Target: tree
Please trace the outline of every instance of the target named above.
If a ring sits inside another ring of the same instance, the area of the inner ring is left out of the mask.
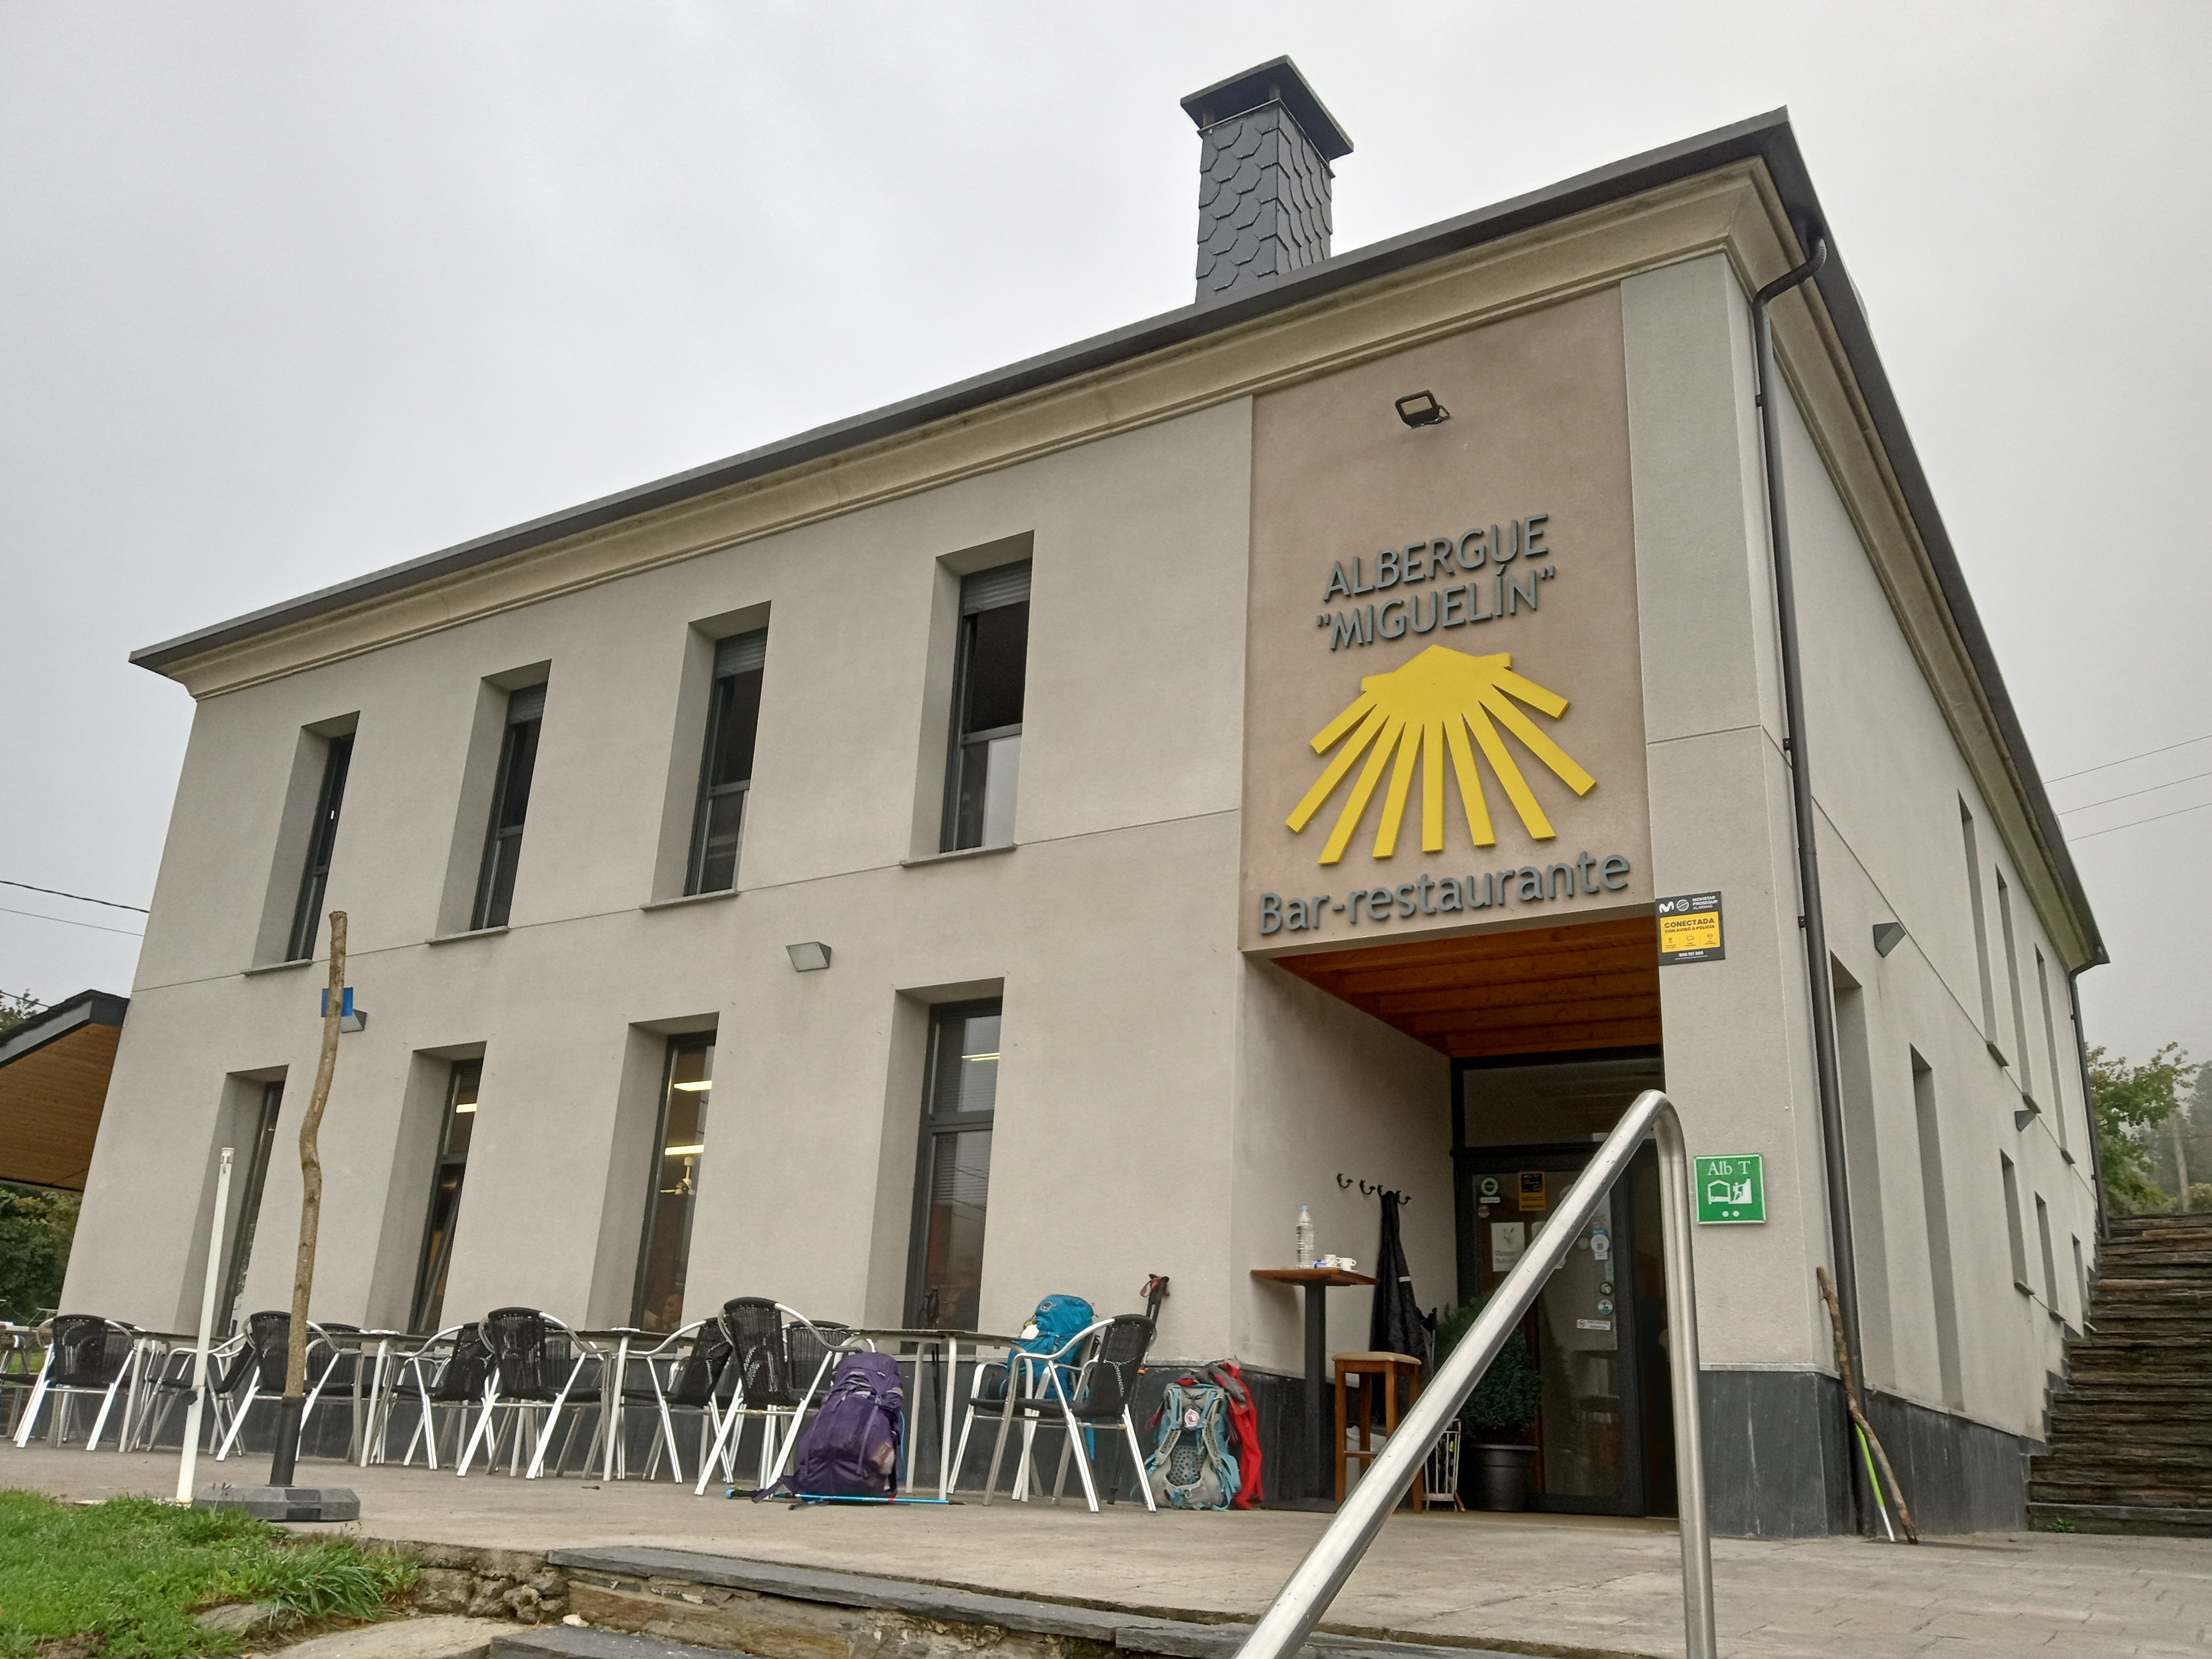
[[[2169,1042],[2139,1066],[2097,1047],[2089,1051],[2089,1075],[2100,1164],[2107,1200],[2117,1212],[2130,1213],[2168,1208],[2175,1200],[2152,1178],[2159,1158],[2157,1131],[2180,1108],[2180,1091],[2197,1068],[2178,1043]]]
[[[40,1012],[44,1006],[27,993],[15,994],[0,992],[0,1036],[21,1024]]]
[[[0,1183],[0,1317],[30,1324],[58,1305],[81,1200],[76,1193]]]

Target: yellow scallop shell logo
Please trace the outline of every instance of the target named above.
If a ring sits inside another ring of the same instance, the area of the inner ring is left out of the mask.
[[[1510,653],[1478,656],[1434,644],[1395,670],[1363,678],[1361,694],[1310,741],[1316,755],[1343,744],[1286,822],[1291,831],[1301,833],[1363,756],[1367,758],[1320,854],[1321,865],[1337,863],[1367,811],[1386,767],[1395,758],[1373,848],[1376,859],[1394,855],[1417,766],[1422,774],[1421,843],[1424,852],[1442,852],[1445,842],[1444,774],[1446,752],[1475,848],[1497,842],[1480,768],[1469,743],[1469,732],[1530,837],[1545,841],[1557,835],[1499,731],[1500,726],[1580,797],[1588,793],[1596,781],[1527,715],[1521,703],[1554,720],[1568,708],[1568,700],[1511,671]]]

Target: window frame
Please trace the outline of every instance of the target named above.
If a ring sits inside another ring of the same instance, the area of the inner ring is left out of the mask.
[[[248,1143],[244,1179],[228,1243],[222,1316],[226,1330],[234,1328],[258,1231],[258,1215],[281,1114],[285,1079],[281,1078],[261,1084],[253,1131]]]
[[[504,842],[513,842],[514,868],[519,874],[520,852],[542,747],[544,688],[542,684],[510,692],[471,921],[471,932],[507,927],[512,907],[512,885],[495,918],[496,877]],[[502,826],[514,777],[516,754],[521,744],[517,734],[527,727],[531,731],[529,767],[521,818],[510,828]],[[533,710],[517,716],[516,700],[533,692],[538,695],[524,708]]]
[[[662,1191],[659,1185],[660,1167],[665,1157],[669,1112],[678,1059],[684,1054],[704,1051],[717,1058],[718,1031],[710,1030],[671,1036],[665,1044],[660,1087],[650,1146],[644,1207],[641,1224],[629,1323],[638,1329],[653,1329],[644,1323],[652,1241]],[[696,1186],[684,1221],[678,1289],[679,1299],[688,1288],[689,1255],[698,1212]],[[702,1150],[693,1170],[695,1182],[703,1164],[706,1110],[701,1112]],[[714,1058],[708,1065],[709,1110],[715,1068]]]
[[[323,774],[284,958],[287,963],[312,960],[321,922],[321,905],[334,855],[336,836],[355,744],[355,734],[348,732],[327,739]]]
[[[996,1090],[991,1111],[939,1113],[933,1109],[939,1084],[939,1060],[945,1031],[955,1022],[989,1015],[1001,1020],[1001,1053],[1003,1049],[1004,998],[997,997],[936,1005],[930,1008],[917,1135],[914,1205],[910,1231],[904,1306],[906,1322],[910,1328],[923,1328],[925,1286],[929,1237],[931,1190],[938,1139],[968,1133],[992,1133],[995,1150]],[[987,1172],[984,1210],[988,1233],[988,1176]]]
[[[465,1171],[473,1146],[473,1126],[468,1148],[455,1155],[451,1149],[453,1126],[459,1113],[460,1097],[465,1075],[472,1087],[471,1114],[480,1109],[483,1062],[480,1058],[452,1061],[440,1122],[437,1150],[431,1166],[431,1176],[410,1301],[408,1329],[413,1334],[430,1334],[441,1327],[426,1327],[426,1316],[441,1317],[447,1279],[450,1270],[459,1207],[465,1190]],[[442,1252],[434,1263],[431,1254],[437,1231],[438,1203],[448,1165],[459,1170],[450,1210],[447,1217]],[[430,1273],[434,1264],[439,1267],[434,1297]]]
[[[742,843],[750,811],[750,793],[756,752],[747,754],[744,778],[720,785],[712,782],[714,760],[724,725],[736,702],[741,680],[748,674],[764,678],[766,629],[757,629],[715,642],[717,657],[710,681],[706,724],[685,871],[684,896],[735,890],[742,859]],[[732,797],[738,799],[737,851],[732,860],[727,884],[710,888],[704,886],[712,809],[715,801]],[[763,660],[738,667],[733,659],[749,659],[755,641]],[[732,665],[724,668],[722,653],[734,646]],[[757,704],[754,750],[757,749]]]
[[[945,782],[940,826],[939,852],[947,853],[1014,844],[1010,825],[1005,841],[988,842],[979,823],[975,842],[962,842],[961,805],[969,750],[988,750],[991,744],[1009,738],[1021,739],[1025,726],[1030,627],[1025,619],[1022,670],[1024,720],[970,731],[965,726],[976,640],[982,616],[1018,605],[1030,608],[1032,599],[1033,559],[1022,559],[963,576],[957,617]],[[1010,593],[1018,581],[1019,597],[1004,597],[988,602],[974,597],[994,579]],[[1017,799],[1018,796],[1018,758],[1017,762]]]

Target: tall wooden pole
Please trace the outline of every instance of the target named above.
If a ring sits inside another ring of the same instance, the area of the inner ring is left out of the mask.
[[[299,1142],[302,1176],[301,1214],[289,1332],[289,1352],[270,1477],[271,1486],[289,1486],[293,1480],[303,1411],[309,1310],[322,1193],[322,1173],[318,1145],[319,1128],[332,1081],[343,1014],[347,932],[347,913],[334,910],[329,916],[331,934],[330,973],[319,1061],[311,1097],[301,1127]]]

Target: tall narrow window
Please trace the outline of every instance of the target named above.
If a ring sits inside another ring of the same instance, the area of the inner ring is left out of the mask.
[[[974,1329],[979,1316],[981,1276],[1000,1053],[1000,1004],[994,1002],[944,1007],[934,1012],[931,1024],[909,1287],[909,1322],[921,1328]]]
[[[2046,1309],[2055,1317],[2061,1316],[2054,1246],[2047,1205],[2040,1194],[2034,1194],[2034,1203]]]
[[[942,845],[945,851],[1009,844],[1012,842],[1024,714],[1031,565],[1027,561],[966,576],[963,581],[956,674],[952,746]]]
[[[766,630],[759,630],[718,642],[686,889],[688,894],[726,890],[734,885],[745,805],[749,793],[764,664]]]
[[[289,945],[287,960],[307,960],[313,955],[354,740],[352,733],[331,738]]]
[[[1964,1397],[1952,1243],[1936,1095],[1932,1072],[1916,1051],[1911,1055],[1934,1324],[1941,1389],[1945,1403],[1955,1409],[1963,1407]]]
[[[280,1079],[260,1086],[253,1126],[247,1140],[244,1169],[240,1173],[222,1313],[227,1322],[243,1316],[240,1304],[252,1255],[264,1188],[272,1154],[284,1085]]]
[[[482,1061],[471,1060],[453,1063],[442,1123],[410,1318],[410,1330],[432,1333],[440,1328],[455,1230],[481,1080]]]
[[[2064,1090],[2060,1066],[2046,961],[2039,945],[2034,948],[2035,968],[2049,1071],[2051,1115],[2062,1152],[2068,1150],[2069,1144],[2064,1100]]]
[[[2028,1277],[2028,1264],[2017,1171],[2012,1158],[2001,1152],[1999,1158],[2013,1279],[2018,1290],[2033,1293]]]
[[[2035,1092],[2032,1065],[2029,1052],[2009,888],[2001,872],[1996,872],[1996,893],[2006,974],[2013,1023],[2014,1049],[2023,1092],[2033,1098]]]
[[[715,1038],[710,1034],[671,1039],[655,1135],[653,1184],[647,1194],[632,1322],[650,1332],[672,1333],[681,1325],[698,1173],[704,1150],[704,1128],[712,1084]]]
[[[1980,875],[1976,828],[1973,817],[1961,798],[1960,807],[1981,1001],[1982,1030],[1986,1041],[1994,1045],[1996,1039],[1996,1018],[1992,975],[1989,952],[1984,900]]]
[[[544,684],[511,692],[471,927],[476,930],[507,925],[538,744],[545,695]]]
[[[2078,1236],[2070,1236],[2074,1273],[2079,1312],[2079,1322],[2083,1331],[2087,1329],[2090,1308],[2090,1290],[2081,1239]]]

